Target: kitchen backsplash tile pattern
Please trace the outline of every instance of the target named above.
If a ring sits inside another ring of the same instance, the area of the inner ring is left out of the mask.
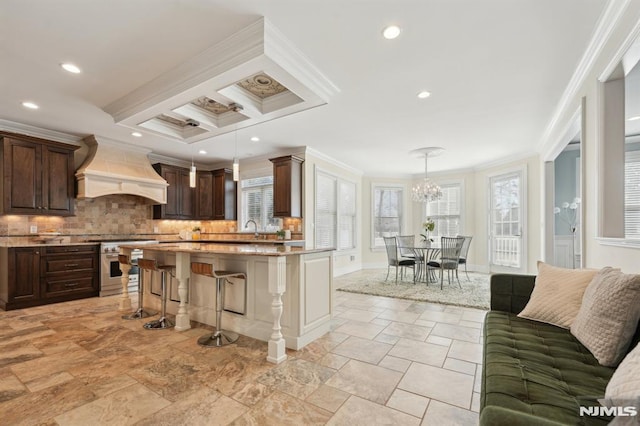
[[[152,206],[146,199],[131,195],[110,195],[91,199],[75,199],[75,210],[76,216],[64,217],[0,215],[0,237],[22,236],[29,235],[31,226],[36,226],[39,233],[51,231],[60,232],[65,235],[79,236],[88,235],[134,235],[139,234],[156,235],[160,238],[175,238],[182,230],[191,230],[198,225],[203,233],[233,233],[237,231],[237,221],[206,221],[152,220]],[[302,220],[290,218],[284,220],[283,229],[291,229],[295,238],[301,238]]]

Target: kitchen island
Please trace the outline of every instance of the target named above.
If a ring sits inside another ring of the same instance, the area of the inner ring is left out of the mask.
[[[144,258],[156,259],[163,264],[173,264],[177,267],[171,277],[177,282],[179,303],[169,303],[167,311],[176,315],[176,331],[182,331],[190,328],[190,320],[211,325],[215,325],[215,281],[210,278],[191,274],[190,263],[195,262],[213,263],[214,268],[237,272],[245,272],[247,280],[233,280],[233,286],[244,286],[244,299],[232,301],[236,307],[235,312],[223,311],[222,328],[268,342],[268,362],[279,363],[286,359],[285,346],[297,350],[329,331],[332,309],[333,265],[331,249],[306,249],[302,247],[258,244],[215,244],[190,242],[186,243],[164,243],[142,246],[134,244],[120,246],[121,254],[130,255],[132,250],[138,248],[144,249]],[[145,301],[153,308],[159,307],[159,297],[149,298],[150,286],[145,283]],[[121,310],[130,309],[130,296],[123,285]],[[121,265],[123,274],[122,281],[128,282],[129,265]]]

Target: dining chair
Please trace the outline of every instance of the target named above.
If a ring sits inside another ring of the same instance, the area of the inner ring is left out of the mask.
[[[395,236],[393,237],[383,237],[387,254],[388,262],[388,268],[387,275],[384,281],[387,281],[389,274],[391,265],[396,268],[396,273],[395,284],[398,280],[398,268],[406,268],[408,267],[412,269],[414,274],[414,283],[416,278],[415,269],[415,265],[416,263],[414,259],[402,258],[399,254],[399,250],[397,240]]]
[[[414,272],[416,273],[418,280],[422,273],[422,267],[424,264],[424,257],[422,251],[417,249],[415,241],[416,240],[414,235],[405,235],[403,236],[396,236],[397,243],[399,252],[399,256],[400,260],[411,259],[415,261],[415,266],[418,270]]]
[[[455,275],[460,288],[461,288],[460,282],[458,276],[458,272],[459,260],[462,247],[464,241],[464,237],[441,237],[440,259],[436,260],[430,260],[427,264],[428,267],[439,269],[440,275],[441,291],[443,287],[443,279],[444,271],[447,271],[449,285],[451,283],[451,275],[455,270]]]
[[[467,261],[468,253],[470,245],[472,238],[472,236],[458,236],[464,238],[459,259],[459,264],[464,265],[465,271],[468,281],[470,281],[468,274],[467,267]]]

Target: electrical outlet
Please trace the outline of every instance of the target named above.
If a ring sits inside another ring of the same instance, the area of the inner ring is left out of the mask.
[[[38,232],[38,228],[37,225],[31,225],[30,227],[30,231],[28,231],[32,234],[34,234]]]

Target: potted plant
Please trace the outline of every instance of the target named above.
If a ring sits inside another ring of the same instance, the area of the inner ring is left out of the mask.
[[[424,242],[428,245],[433,242],[433,239],[429,237],[430,232],[433,232],[435,228],[435,222],[429,218],[428,217],[424,223],[423,224],[424,232],[425,233],[421,234],[422,240]]]
[[[277,239],[282,240],[284,239],[285,235],[285,230],[279,229],[281,230],[276,231],[276,233]]]

